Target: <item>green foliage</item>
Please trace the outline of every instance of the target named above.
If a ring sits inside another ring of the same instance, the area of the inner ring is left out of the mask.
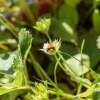
[[[0,62],[0,71],[8,71],[11,67],[13,63],[13,61],[15,57],[16,52],[15,54],[15,52],[11,54],[1,55]],[[5,67],[4,68],[4,66],[5,66]]]
[[[30,50],[32,42],[32,35],[31,35],[28,33],[30,32],[25,29],[21,29],[19,33],[19,47],[21,54],[22,58],[26,60],[27,58],[27,56]]]
[[[73,7],[77,6],[77,4],[82,0],[65,0],[65,2],[69,5]]]
[[[100,28],[99,30],[100,22],[100,0],[0,0],[0,100],[99,100],[100,98],[100,56]]]
[[[59,19],[64,22],[68,23],[72,28],[75,28],[78,22],[78,14],[76,8],[74,8],[66,4],[64,4],[60,7],[59,14]],[[70,0],[68,0],[68,1],[69,1]]]
[[[100,27],[99,29],[100,23],[100,14],[98,9],[95,9],[93,13],[93,22],[94,30],[98,33],[100,33]]]
[[[96,42],[98,35],[98,33],[94,33],[96,32],[92,30],[90,31],[86,34],[82,34],[80,37],[79,42],[80,47],[81,45],[82,38],[83,40],[84,38],[86,42],[85,43],[84,49],[83,52],[89,55],[90,59],[90,66],[93,68],[96,64],[97,63],[99,62],[100,58],[99,54],[100,50],[98,49],[96,45],[97,43]]]
[[[85,54],[82,54],[82,61],[81,61],[81,54],[78,54],[67,60],[67,59],[65,64],[67,63],[69,67],[71,67],[72,70],[76,75],[78,75],[78,76],[83,75],[85,73],[89,71],[89,67],[90,67],[90,61],[89,61],[89,57],[86,55]],[[73,57],[75,57],[73,58]],[[75,58],[76,58],[76,59]],[[82,62],[82,63],[81,63]],[[66,66],[67,67],[67,66]]]
[[[51,27],[55,37],[58,37],[63,39],[64,40],[73,42],[73,41],[77,40],[77,33],[75,32],[75,28],[78,23],[78,14],[75,8],[72,7],[66,4],[64,4],[60,7],[59,12],[58,18],[53,18],[53,25]]]
[[[1,76],[2,74],[4,75],[2,76],[1,77],[1,81],[0,84],[4,85],[3,84],[7,85],[5,87],[1,87],[0,89],[1,93],[0,92],[1,98],[1,100],[5,100],[8,96],[8,100],[15,100],[16,97],[21,94],[25,93],[25,90],[26,92],[28,88],[26,87],[22,87],[24,84],[26,80],[25,75],[26,73],[24,69],[26,69],[23,67],[26,67],[23,61],[24,60],[26,60],[28,54],[31,47],[32,41],[32,37],[29,33],[29,32],[24,29],[21,29],[20,33],[19,31],[19,47],[17,51],[9,54],[10,55],[1,56],[0,61],[1,59],[0,66],[0,70]]]

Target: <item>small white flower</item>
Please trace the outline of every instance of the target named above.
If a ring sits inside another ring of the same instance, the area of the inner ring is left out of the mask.
[[[56,53],[60,48],[61,44],[61,41],[59,40],[54,40],[53,42],[47,43],[49,42],[45,43],[44,42],[43,49],[41,49],[41,50],[50,55],[52,55]]]
[[[46,43],[45,43],[43,47],[43,49],[47,51],[48,49],[48,45],[50,44]]]

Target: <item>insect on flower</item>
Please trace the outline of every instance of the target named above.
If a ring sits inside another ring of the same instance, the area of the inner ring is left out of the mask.
[[[51,55],[56,53],[60,48],[61,44],[61,41],[59,40],[54,40],[53,42],[47,43],[49,42],[45,43],[44,42],[43,49],[40,49],[46,53]]]

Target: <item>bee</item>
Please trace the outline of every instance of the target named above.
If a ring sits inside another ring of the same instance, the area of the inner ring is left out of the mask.
[[[56,49],[55,48],[54,44],[52,43],[45,43],[43,47],[43,49],[47,51],[52,50]]]
[[[54,40],[54,41],[47,43],[49,42],[45,43],[44,42],[43,49],[40,49],[46,53],[50,54],[51,55],[56,53],[59,49],[61,44],[60,40]]]
[[[48,46],[48,50],[54,50],[55,48],[55,46],[51,43],[49,43]]]

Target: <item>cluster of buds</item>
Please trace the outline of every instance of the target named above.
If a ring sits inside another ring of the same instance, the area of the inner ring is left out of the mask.
[[[51,19],[49,18],[43,18],[45,19],[41,19],[37,21],[35,26],[34,27],[34,28],[42,33],[47,34],[48,34],[49,29],[51,24]]]
[[[42,50],[41,48],[41,50],[50,55],[54,55],[56,52],[57,54],[57,52],[60,48],[61,44],[61,40],[55,40],[49,43],[47,42],[48,43],[44,43],[43,48]]]

